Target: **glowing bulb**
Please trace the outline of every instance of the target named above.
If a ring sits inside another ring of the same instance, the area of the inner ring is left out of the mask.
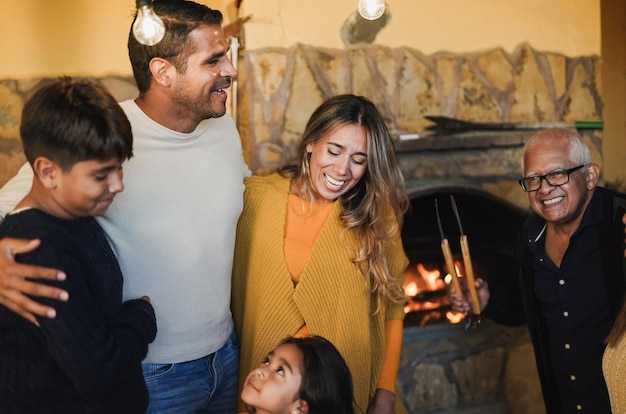
[[[152,5],[152,0],[136,0],[137,14],[133,27],[133,34],[137,41],[145,45],[152,46],[161,41],[165,32],[165,28],[162,21],[154,12]]]
[[[358,11],[361,16],[365,19],[370,20],[375,20],[379,18],[384,14],[385,10],[385,4],[384,0],[359,0],[358,5]]]

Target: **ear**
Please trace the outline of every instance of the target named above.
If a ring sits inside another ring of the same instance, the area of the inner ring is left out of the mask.
[[[152,75],[153,80],[163,86],[170,86],[172,79],[172,75],[176,73],[174,66],[170,62],[165,59],[156,57],[151,60],[149,64],[149,69]]]
[[[45,157],[37,157],[33,163],[33,170],[35,174],[43,185],[48,189],[52,189],[56,188],[57,184],[57,179],[62,173],[61,168],[55,163],[49,159]]]
[[[601,171],[601,167],[594,163],[589,163],[585,168],[585,174],[586,186],[587,190],[591,190],[595,188],[598,183],[600,176]]]
[[[295,407],[293,411],[293,414],[308,414],[309,411],[308,404],[305,400],[301,399],[298,399],[295,403]]]
[[[312,144],[307,144],[306,149],[307,153],[311,154],[312,152]]]

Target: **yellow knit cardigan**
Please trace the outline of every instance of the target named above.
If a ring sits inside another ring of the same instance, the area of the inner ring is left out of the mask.
[[[293,335],[305,322],[312,335],[323,335],[336,346],[345,359],[352,374],[357,412],[365,412],[375,392],[384,357],[385,319],[404,319],[403,303],[388,303],[379,314],[373,315],[376,305],[375,299],[371,294],[371,281],[365,277],[363,269],[352,262],[350,253],[356,250],[356,240],[348,233],[344,233],[339,219],[340,205],[336,203],[314,244],[298,285],[294,288],[284,256],[284,230],[290,180],[276,174],[266,177],[253,176],[247,179],[243,211],[238,224],[233,273],[232,308],[235,325],[241,344],[240,373],[240,389],[247,375],[284,337]],[[403,273],[408,263],[399,234],[385,248],[388,266],[399,283],[403,284]],[[396,412],[404,412],[400,398],[396,398]],[[240,401],[240,412],[246,410]]]
[[[603,372],[610,399],[612,413],[621,414],[626,413],[626,335],[622,335],[620,339],[612,346],[607,346],[603,356]]]

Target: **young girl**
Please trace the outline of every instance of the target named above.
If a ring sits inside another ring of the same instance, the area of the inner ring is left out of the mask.
[[[318,336],[297,338],[288,337],[266,356],[260,365],[248,374],[240,397],[250,408],[250,413],[285,414],[354,414],[351,374],[345,362],[335,347],[325,338]]]

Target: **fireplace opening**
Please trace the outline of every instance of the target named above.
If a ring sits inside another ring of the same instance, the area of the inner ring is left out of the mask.
[[[467,237],[475,277],[491,282],[510,271],[516,237],[527,214],[524,210],[490,194],[469,188],[441,188],[418,192],[411,197],[411,208],[406,215],[402,232],[403,244],[410,263],[405,274],[405,293],[407,297],[405,326],[421,326],[444,323],[461,323],[466,316],[452,310],[446,294],[450,276],[446,279],[447,271],[441,248],[441,238],[436,215],[435,200],[437,200],[444,236],[448,239],[458,271],[461,276],[465,275],[460,244],[460,230],[451,205],[450,195],[455,199],[464,233]]]

